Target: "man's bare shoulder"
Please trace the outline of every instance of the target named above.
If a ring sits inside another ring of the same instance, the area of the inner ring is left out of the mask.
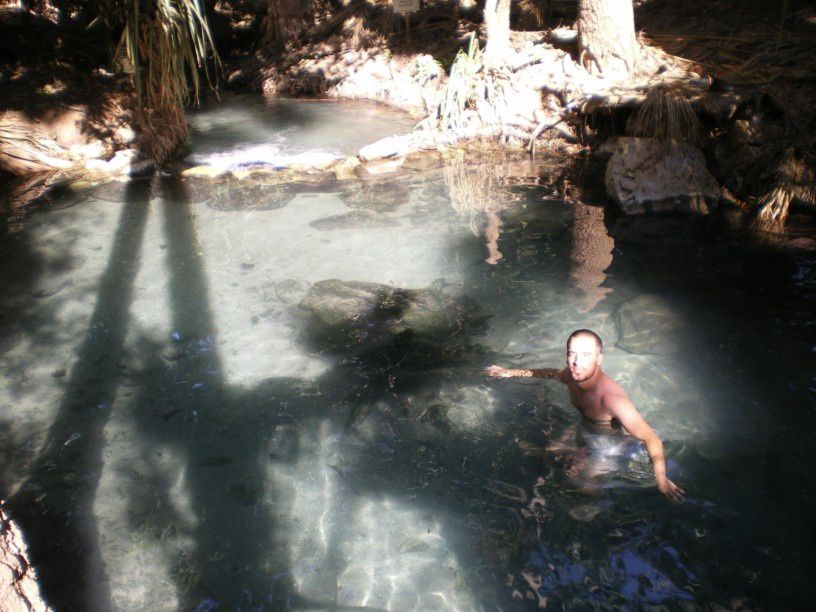
[[[603,404],[614,403],[621,401],[632,403],[628,395],[620,384],[608,376],[604,374],[601,384],[600,396]]]

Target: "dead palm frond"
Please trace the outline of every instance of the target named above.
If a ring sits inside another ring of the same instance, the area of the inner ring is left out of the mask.
[[[628,131],[634,136],[677,142],[688,142],[692,144],[699,142],[702,136],[702,127],[689,99],[692,94],[682,83],[660,83],[650,88],[643,103],[630,121]]]
[[[802,159],[797,159],[792,148],[788,149],[777,170],[775,185],[759,201],[760,210],[754,222],[754,229],[766,231],[779,231],[783,229],[788,216],[791,203],[796,199],[816,207],[816,173],[813,166]]]
[[[813,53],[813,41],[812,32],[804,27],[796,30],[778,29],[775,35],[769,28],[742,29],[738,35],[731,31],[722,31],[724,25],[713,23],[706,32],[697,24],[689,25],[686,30],[678,29],[668,33],[650,33],[648,38],[668,52],[693,62],[709,74],[715,75],[729,82],[748,84],[763,84],[783,80],[812,80],[816,70],[816,57]]]
[[[203,69],[208,82],[212,83],[210,68],[211,63],[218,67],[220,63],[200,0],[130,0],[125,7],[126,17],[125,26],[120,43],[133,69],[133,79],[140,108],[162,109],[172,106],[182,106],[188,102],[191,90],[197,103],[200,86],[199,70]]]

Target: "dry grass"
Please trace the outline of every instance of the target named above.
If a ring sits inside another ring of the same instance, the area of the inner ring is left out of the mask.
[[[816,79],[816,54],[813,50],[813,33],[797,32],[751,31],[741,30],[738,34],[726,36],[712,32],[705,32],[696,26],[692,31],[667,34],[651,34],[647,37],[670,53],[686,58],[700,66],[705,71],[731,82],[747,84],[763,84],[779,79],[808,80]]]
[[[629,122],[628,131],[634,136],[677,142],[698,143],[702,138],[702,130],[700,122],[689,98],[693,93],[680,82],[668,82],[658,84],[650,88],[643,103]]]
[[[477,92],[478,80],[477,76],[483,66],[481,50],[475,34],[471,34],[467,53],[460,49],[450,69],[450,76],[446,85],[445,93],[438,111],[439,126],[442,130],[463,128],[465,110],[474,105]]]
[[[797,199],[812,206],[816,206],[816,173],[813,166],[795,156],[793,149],[789,149],[779,166],[776,175],[775,186],[759,200],[760,210],[754,222],[754,228],[758,230],[776,232],[783,231],[792,202]]]

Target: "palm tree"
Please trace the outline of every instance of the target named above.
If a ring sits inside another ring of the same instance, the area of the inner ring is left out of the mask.
[[[188,129],[183,111],[191,96],[197,103],[200,87],[200,72],[203,68],[207,81],[212,83],[209,65],[220,63],[206,19],[201,0],[129,0],[124,6],[124,26],[120,44],[130,61],[142,126],[146,133],[148,150],[157,161],[163,161],[186,137]]]

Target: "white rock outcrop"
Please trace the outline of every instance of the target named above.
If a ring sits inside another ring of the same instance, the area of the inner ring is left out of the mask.
[[[721,187],[707,169],[703,152],[687,143],[675,143],[643,138],[625,137],[617,140],[606,170],[605,183],[607,193],[628,216],[655,213],[708,213],[717,203],[721,193]]]

